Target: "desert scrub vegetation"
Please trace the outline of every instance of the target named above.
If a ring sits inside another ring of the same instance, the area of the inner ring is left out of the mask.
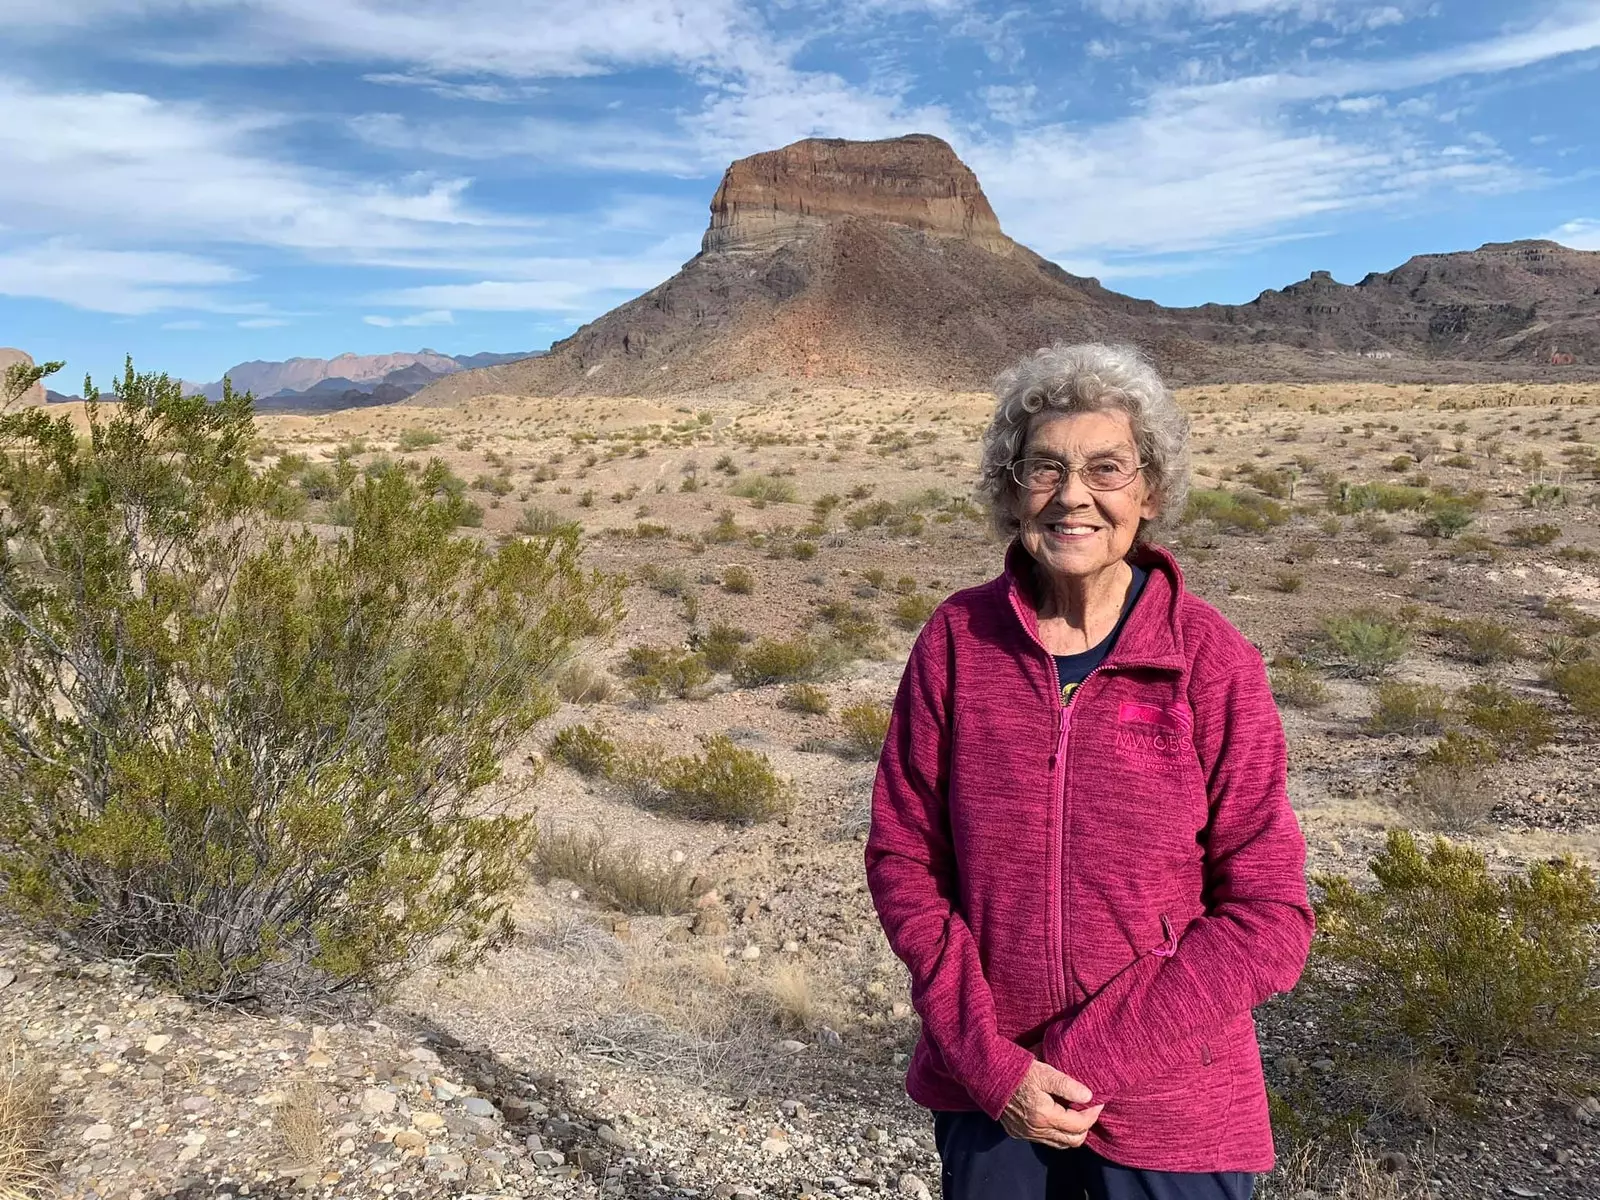
[[[623,665],[624,672],[630,677],[629,686],[638,700],[651,703],[666,695],[689,700],[704,698],[704,687],[711,679],[711,670],[699,654],[685,651],[681,647],[646,645],[630,647]]]
[[[830,706],[827,694],[819,687],[809,684],[795,684],[787,688],[779,702],[779,706],[784,709],[809,715],[825,715],[829,710]]]
[[[617,845],[601,830],[582,831],[545,824],[536,831],[530,862],[536,876],[542,883],[557,879],[573,882],[596,898],[627,913],[673,915],[689,909],[689,879],[682,867],[658,867],[647,862],[638,847]]]
[[[761,638],[741,654],[731,671],[734,681],[743,688],[769,684],[814,681],[822,670],[824,657],[820,649],[811,639],[801,637],[788,640]]]
[[[702,753],[671,757],[662,764],[656,778],[660,793],[653,806],[675,815],[697,819],[742,824],[758,822],[786,813],[793,804],[792,786],[777,774],[765,754],[736,746],[728,736],[719,734],[701,738]]]
[[[442,435],[434,431],[421,427],[410,427],[401,431],[396,441],[397,449],[402,452],[413,452],[436,446],[443,441]]]
[[[752,507],[760,509],[771,503],[794,503],[797,498],[795,487],[789,480],[770,475],[750,475],[741,478],[729,488],[733,495],[750,500]]]
[[[1283,703],[1300,709],[1311,709],[1325,706],[1330,700],[1329,689],[1312,666],[1299,659],[1289,658],[1274,662],[1269,671],[1271,689],[1275,697]]]
[[[0,1196],[8,1200],[30,1200],[55,1194],[55,1177],[46,1138],[54,1119],[50,1091],[53,1075],[33,1061],[21,1042],[13,1042],[0,1053]]]
[[[1376,734],[1434,734],[1441,730],[1449,714],[1448,697],[1443,689],[1434,685],[1390,681],[1378,684],[1371,711],[1365,723],[1366,732]]]
[[[849,756],[862,759],[876,759],[880,754],[890,721],[890,711],[886,706],[870,703],[850,705],[841,711],[840,718],[843,734],[843,747]]]
[[[753,593],[756,583],[754,574],[748,567],[736,564],[728,567],[722,574],[722,587],[731,594],[746,595]]]
[[[547,752],[550,758],[567,766],[585,777],[605,777],[610,775],[617,758],[616,744],[604,728],[575,724],[562,729],[553,736],[547,745]]]
[[[6,530],[0,548],[0,901],[41,932],[109,956],[136,959],[187,995],[207,1000],[304,999],[383,988],[423,961],[467,965],[510,933],[507,906],[531,830],[485,797],[503,753],[556,706],[552,680],[582,641],[609,634],[621,617],[617,582],[583,568],[578,538],[571,534],[492,547],[456,535],[453,506],[410,472],[394,471],[351,484],[351,525],[330,537],[273,521],[264,502],[279,481],[252,473],[247,452],[255,434],[249,398],[227,391],[216,404],[183,396],[179,382],[128,368],[115,386],[115,407],[88,403],[89,438],[41,408],[0,416],[0,489]]]
[[[1491,876],[1481,854],[1438,837],[1425,846],[1408,832],[1394,830],[1370,865],[1376,886],[1362,889],[1345,876],[1316,875],[1318,932],[1312,970],[1347,990],[1350,999],[1340,1013],[1345,1040],[1362,1054],[1438,1067],[1443,1085],[1469,1093],[1483,1070],[1511,1054],[1548,1065],[1567,1054],[1592,1052],[1600,1033],[1600,890],[1593,870],[1569,857],[1533,865],[1524,875]]]
[[[1588,658],[1557,667],[1550,672],[1551,683],[1577,714],[1593,719],[1600,719],[1600,660]]]
[[[724,622],[714,622],[707,629],[691,637],[691,645],[711,671],[731,671],[739,661],[743,646],[750,641],[751,636],[746,630]]]
[[[1410,647],[1410,632],[1399,620],[1377,610],[1362,609],[1342,614],[1333,614],[1324,618],[1317,641],[1317,647],[1328,666],[1343,673],[1360,677],[1380,676],[1401,659]]]
[[[1509,662],[1521,655],[1522,647],[1514,632],[1507,626],[1489,619],[1468,618],[1455,620],[1448,619],[1434,622],[1432,632],[1450,642],[1456,654],[1467,661],[1482,666]]]
[[[1190,492],[1182,519],[1183,523],[1207,520],[1220,530],[1243,533],[1257,533],[1286,522],[1289,514],[1284,505],[1258,492],[1196,488]]]
[[[1536,700],[1517,696],[1500,685],[1481,683],[1464,688],[1455,699],[1455,705],[1465,723],[1493,745],[1498,755],[1513,758],[1535,753],[1556,738],[1556,727],[1550,712]]]

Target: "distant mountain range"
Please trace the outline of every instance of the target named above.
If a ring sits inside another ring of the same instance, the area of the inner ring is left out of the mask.
[[[451,356],[425,348],[415,353],[371,355],[343,354],[331,359],[295,358],[280,362],[257,360],[238,364],[224,374],[236,391],[251,391],[259,409],[309,411],[395,403],[410,397],[433,381],[464,370],[505,364],[536,356],[540,352],[484,353]],[[213,401],[221,397],[224,383],[220,380],[211,383],[187,385]]]

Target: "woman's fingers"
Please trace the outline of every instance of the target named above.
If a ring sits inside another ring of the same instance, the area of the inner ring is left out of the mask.
[[[1046,1063],[1040,1062],[1037,1067],[1042,1068],[1036,1077],[1038,1083],[1053,1095],[1069,1103],[1086,1104],[1092,1099],[1092,1091],[1084,1084]]]

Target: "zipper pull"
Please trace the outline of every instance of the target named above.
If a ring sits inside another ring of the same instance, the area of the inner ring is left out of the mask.
[[[1165,941],[1164,945],[1151,952],[1157,957],[1170,958],[1175,955],[1177,946],[1176,940],[1168,915],[1164,913],[1159,916]]]

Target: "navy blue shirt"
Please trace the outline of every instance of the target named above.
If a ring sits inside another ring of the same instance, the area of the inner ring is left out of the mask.
[[[1074,654],[1054,656],[1063,707],[1068,703],[1074,690],[1107,656],[1114,645],[1130,613],[1148,578],[1148,572],[1137,565],[1130,564],[1132,578],[1117,623],[1106,637],[1088,650]]]

